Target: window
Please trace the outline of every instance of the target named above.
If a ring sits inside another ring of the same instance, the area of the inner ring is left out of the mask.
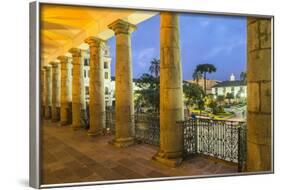
[[[104,69],[108,69],[108,63],[106,62],[104,62]]]
[[[105,79],[108,79],[108,72],[105,72]]]
[[[108,95],[109,93],[108,87],[105,87],[105,94]]]
[[[84,66],[89,66],[89,59],[85,58],[84,61]]]
[[[88,77],[87,76],[86,70],[84,70],[84,78]]]
[[[85,90],[86,95],[89,95],[89,87],[87,86],[86,85]]]

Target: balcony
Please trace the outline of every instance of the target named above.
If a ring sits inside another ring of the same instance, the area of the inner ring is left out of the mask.
[[[182,176],[193,177],[191,176],[206,175],[230,174],[239,172],[238,145],[237,133],[231,131],[227,126],[230,126],[239,129],[235,123],[228,125],[224,124],[219,126],[224,129],[217,133],[211,130],[211,126],[218,127],[218,123],[214,123],[206,125],[206,121],[198,121],[191,120],[178,123],[179,127],[183,127],[185,139],[184,142],[185,158],[182,164],[175,168],[168,167],[157,162],[152,159],[158,149],[159,139],[159,120],[156,116],[150,115],[150,117],[143,115],[135,116],[136,130],[136,141],[135,145],[125,148],[118,148],[113,146],[109,143],[114,137],[114,113],[107,121],[107,128],[102,136],[94,137],[88,136],[86,129],[80,129],[74,132],[70,126],[61,126],[58,124],[47,121],[43,121],[43,125],[42,132],[43,136],[42,157],[43,164],[41,174],[43,184],[69,183],[80,182],[118,180],[154,178]],[[217,135],[224,131],[225,133],[230,132],[232,141],[228,141],[230,135],[225,135],[220,138]],[[197,131],[196,136],[194,132],[190,133],[190,131]],[[203,145],[208,142],[209,146]],[[210,141],[205,141],[207,137]],[[187,142],[191,140],[191,145]],[[193,130],[196,128],[200,130]]]

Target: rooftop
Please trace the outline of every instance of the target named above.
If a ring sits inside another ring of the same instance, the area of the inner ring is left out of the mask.
[[[235,80],[233,81],[223,81],[213,86],[214,88],[217,87],[224,87],[239,86],[245,86],[247,85],[246,81],[240,80]]]

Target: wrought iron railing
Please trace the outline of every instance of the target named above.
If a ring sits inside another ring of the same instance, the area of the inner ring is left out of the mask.
[[[106,123],[105,121],[106,125],[106,130],[111,133],[115,133],[115,111],[111,109],[106,109]]]
[[[159,114],[153,113],[138,113],[132,116],[133,120],[134,133],[136,141],[139,143],[143,143],[155,145],[159,145],[160,134],[159,121]],[[115,133],[115,114],[114,110],[111,110],[107,109],[106,112],[106,130],[111,133]]]
[[[178,122],[178,126],[183,127],[183,135],[184,155],[187,157],[193,154],[202,154],[214,157],[235,163],[238,163],[238,171],[244,171],[246,159],[246,122],[240,122],[224,120],[202,119],[190,119]],[[133,115],[134,120],[133,121],[134,124],[135,138],[138,143],[145,143],[159,146],[160,137],[159,114],[147,113],[140,113]],[[113,133],[115,132],[115,112],[112,110],[106,110],[106,126],[107,130]]]
[[[136,114],[135,117],[135,137],[138,142],[142,142],[148,144],[156,145],[159,146],[160,140],[160,133],[159,120],[159,116],[158,114],[150,113],[146,113],[144,114]]]
[[[238,170],[242,171],[245,165],[246,155],[246,126],[245,122],[227,121],[216,120],[208,119],[189,119],[184,121],[178,122],[183,128],[184,150],[185,156],[188,156],[192,154],[202,154],[214,157],[231,162],[238,163]]]

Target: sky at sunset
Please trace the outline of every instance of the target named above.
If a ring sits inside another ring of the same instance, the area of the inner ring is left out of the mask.
[[[246,17],[239,17],[196,14],[188,14],[184,13],[179,15],[180,40],[182,68],[183,72],[183,80],[192,79],[192,74],[197,64],[209,63],[215,65],[218,71],[207,76],[209,79],[228,80],[232,72],[238,80],[240,73],[246,69]],[[138,78],[144,73],[149,72],[150,61],[154,58],[159,58],[160,34],[159,36],[160,17],[157,15],[137,25],[137,30],[131,34],[132,46],[132,51],[133,73],[134,78]],[[107,41],[111,48],[110,50],[112,59],[112,75],[115,76],[115,38],[113,37]]]

